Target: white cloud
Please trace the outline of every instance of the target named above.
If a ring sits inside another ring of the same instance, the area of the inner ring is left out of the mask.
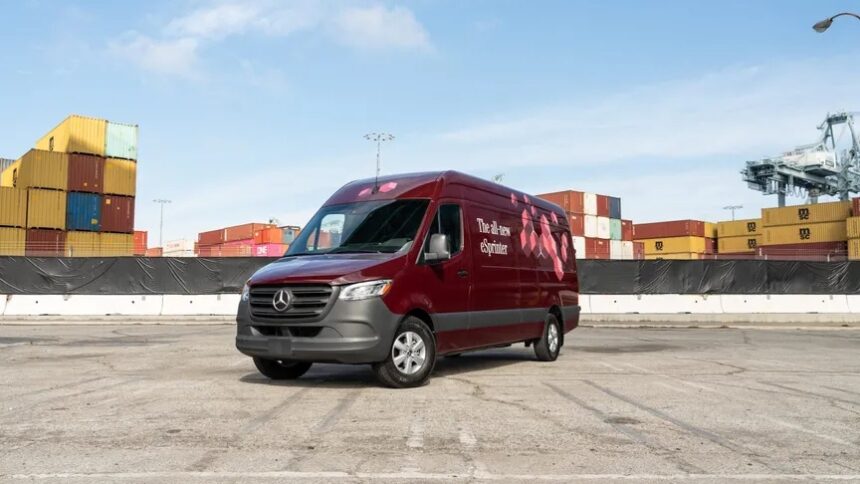
[[[165,29],[168,33],[181,36],[188,36],[208,38],[220,38],[230,35],[243,33],[247,27],[259,17],[261,12],[258,6],[252,3],[225,3],[195,10],[189,14],[171,21]]]
[[[178,75],[185,77],[194,77],[199,43],[198,39],[186,37],[166,40],[157,40],[135,32],[129,32],[122,37],[109,43],[108,48],[110,53],[133,63],[146,70],[162,74]]]
[[[331,29],[336,38],[346,45],[366,50],[391,48],[429,50],[431,46],[428,34],[409,9],[400,7],[387,8],[381,5],[376,6],[345,8],[336,14],[331,23]]]

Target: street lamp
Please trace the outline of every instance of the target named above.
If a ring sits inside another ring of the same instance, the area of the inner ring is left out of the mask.
[[[731,205],[723,207],[724,210],[731,210],[732,216],[732,221],[736,220],[735,219],[735,211],[744,207],[741,205]]]
[[[164,212],[164,208],[165,204],[173,203],[171,200],[163,199],[156,199],[152,201],[161,205],[160,212],[159,238],[159,247],[163,248],[163,228]]]
[[[843,12],[828,18],[820,21],[814,24],[813,28],[817,33],[822,33],[828,29],[832,24],[834,19],[841,16],[850,16],[856,18],[860,21],[860,15],[855,14],[850,12]]]
[[[380,163],[380,159],[381,143],[384,142],[392,141],[396,138],[394,136],[388,133],[380,132],[381,133],[372,132],[365,135],[364,134],[364,138],[370,141],[376,142],[377,146],[376,161],[376,176],[374,186],[375,191],[378,187],[378,178],[380,174],[381,167]]]

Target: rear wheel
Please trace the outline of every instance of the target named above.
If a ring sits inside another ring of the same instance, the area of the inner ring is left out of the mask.
[[[391,348],[385,361],[373,365],[374,372],[381,383],[389,387],[398,388],[416,387],[426,383],[435,365],[436,357],[435,339],[428,326],[421,319],[410,316],[403,321],[395,334]]]
[[[253,361],[260,373],[269,378],[275,380],[286,380],[299,378],[309,370],[312,364],[311,362],[305,362],[286,360],[273,360],[254,357]]]
[[[536,342],[534,346],[534,351],[539,361],[553,361],[557,359],[561,345],[561,327],[557,317],[551,313],[546,316],[544,331],[541,339]]]

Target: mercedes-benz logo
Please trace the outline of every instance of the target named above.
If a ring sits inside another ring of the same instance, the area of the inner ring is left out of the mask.
[[[273,294],[272,304],[274,309],[279,312],[283,312],[287,310],[291,305],[293,296],[291,292],[287,289],[280,289]]]

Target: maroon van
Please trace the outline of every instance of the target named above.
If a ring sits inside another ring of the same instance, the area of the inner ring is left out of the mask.
[[[332,195],[291,244],[284,257],[256,272],[245,285],[238,310],[236,347],[251,358],[260,372],[271,379],[297,379],[315,362],[370,363],[382,383],[394,387],[418,386],[428,380],[437,357],[522,342],[533,346],[538,359],[551,362],[557,358],[566,333],[578,326],[579,312],[576,263],[567,219],[561,207],[503,186],[454,171],[402,175],[351,182]]]

